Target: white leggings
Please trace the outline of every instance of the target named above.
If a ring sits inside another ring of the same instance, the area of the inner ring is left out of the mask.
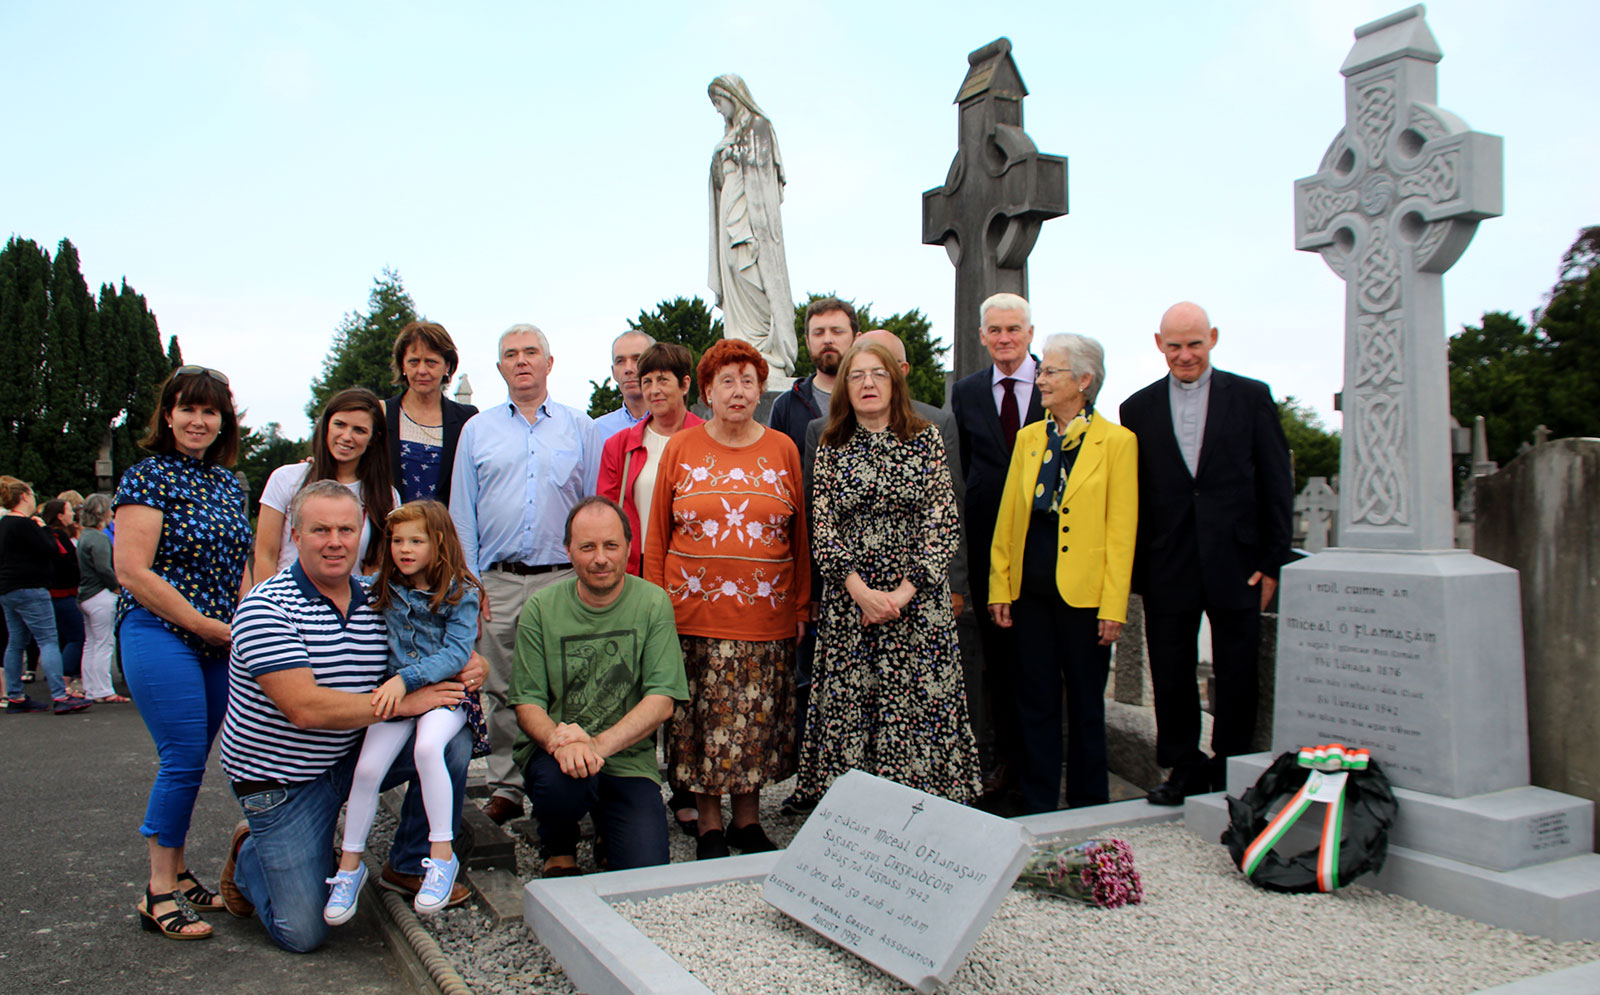
[[[414,759],[428,821],[430,842],[449,842],[453,840],[454,786],[444,759],[444,748],[467,721],[464,707],[452,709],[440,707],[413,719],[380,722],[368,727],[352,781],[347,807],[343,851],[363,852],[376,813],[381,783],[415,728]]]

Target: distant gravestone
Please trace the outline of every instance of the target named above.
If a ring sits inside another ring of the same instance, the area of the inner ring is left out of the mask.
[[[1067,158],[1040,153],[1023,128],[1023,100],[1028,92],[1012,58],[1010,40],[1002,37],[968,55],[969,69],[955,100],[959,107],[958,149],[942,186],[923,193],[923,243],[943,245],[957,270],[954,321],[955,378],[959,379],[986,364],[975,330],[980,322],[979,306],[986,297],[1004,291],[1028,297],[1027,261],[1044,221],[1067,213]]]
[[[790,917],[925,994],[935,992],[951,980],[1013,884],[1033,845],[1032,835],[1014,823],[854,769],[836,781],[783,853],[763,886],[763,898]]]
[[[1305,536],[1303,548],[1312,553],[1320,552],[1335,542],[1334,521],[1333,516],[1337,513],[1339,505],[1338,494],[1329,484],[1325,477],[1318,476],[1309,478],[1306,488],[1295,498],[1294,510],[1302,515],[1305,526]]]

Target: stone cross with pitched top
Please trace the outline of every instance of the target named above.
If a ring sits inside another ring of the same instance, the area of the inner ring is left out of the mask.
[[[1502,206],[1502,138],[1469,130],[1463,121],[1436,105],[1436,63],[1443,57],[1418,5],[1355,29],[1356,42],[1344,63],[1347,122],[1327,150],[1317,174],[1295,182],[1295,248],[1319,253],[1346,284],[1344,415],[1339,520],[1340,546],[1390,550],[1449,549],[1453,543],[1448,389],[1441,276],[1463,253],[1481,220],[1500,215]]]
[[[957,270],[953,332],[956,378],[964,376],[988,363],[976,334],[980,321],[979,304],[992,293],[1007,292],[1028,296],[1027,259],[1044,221],[1067,213],[1067,158],[1040,153],[1023,129],[1022,100],[1028,93],[1012,58],[1010,40],[1003,37],[969,54],[969,69],[955,101],[959,106],[958,148],[943,186],[923,193],[923,243],[943,245]]]

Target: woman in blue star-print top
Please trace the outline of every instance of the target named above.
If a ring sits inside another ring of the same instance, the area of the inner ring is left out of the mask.
[[[143,927],[176,939],[202,939],[212,931],[197,913],[224,908],[220,898],[197,881],[184,862],[185,840],[207,758],[226,706],[230,627],[252,538],[243,488],[230,470],[239,449],[239,426],[226,376],[198,365],[176,369],[160,389],[160,402],[142,446],[155,454],[130,468],[122,477],[116,496],[116,572],[124,589],[117,606],[117,629],[124,674],[161,759],[140,832],[148,838],[150,881],[138,909]]]

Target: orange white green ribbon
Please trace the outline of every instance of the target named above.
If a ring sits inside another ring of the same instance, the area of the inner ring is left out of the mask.
[[[1362,749],[1347,749],[1341,744],[1334,743],[1300,749],[1297,761],[1299,765],[1311,769],[1306,782],[1245,850],[1239,865],[1247,877],[1253,875],[1264,859],[1315,801],[1327,804],[1317,863],[1318,891],[1330,892],[1339,887],[1338,871],[1345,784],[1349,770],[1365,770],[1370,762],[1370,753]]]

